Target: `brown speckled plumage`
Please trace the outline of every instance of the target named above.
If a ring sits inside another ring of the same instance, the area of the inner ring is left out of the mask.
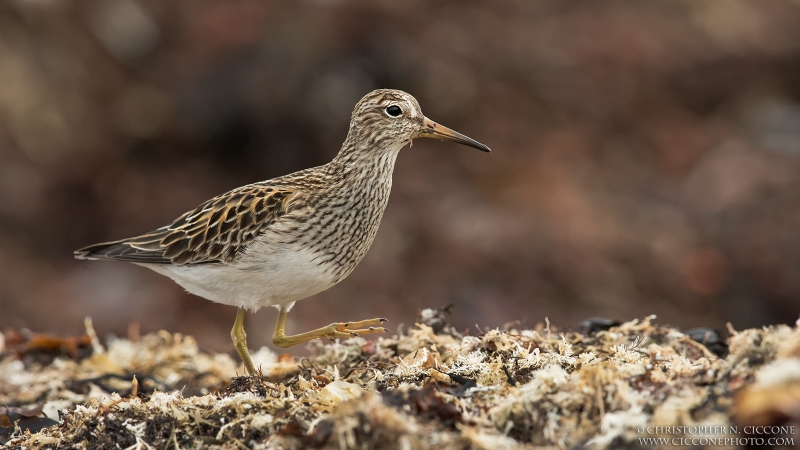
[[[75,252],[77,259],[103,259],[133,262],[169,276],[190,292],[218,302],[252,310],[271,305],[280,306],[283,318],[293,303],[334,285],[346,277],[363,258],[374,239],[390,194],[392,173],[398,151],[414,138],[429,137],[453,141],[488,151],[488,147],[424,118],[416,99],[404,92],[395,90],[376,90],[362,98],[353,111],[348,135],[338,155],[328,164],[238,188],[211,199],[166,226],[140,236],[86,247]],[[342,336],[343,331],[332,330],[333,324],[317,334],[333,337]],[[285,342],[282,323],[280,318],[275,343]],[[234,336],[237,347],[246,365],[249,359]],[[353,330],[339,323],[336,329]],[[381,331],[375,327],[360,332]],[[375,320],[360,324],[383,323]]]

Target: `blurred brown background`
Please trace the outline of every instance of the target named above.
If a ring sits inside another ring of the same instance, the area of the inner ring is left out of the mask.
[[[124,334],[129,321],[140,321],[143,333],[163,328],[196,335],[204,347],[232,352],[229,333],[236,310],[188,295],[169,279],[130,264],[73,261],[72,251],[88,244],[139,234],[165,224],[202,201],[234,187],[328,162],[345,137],[352,106],[373,88],[400,88],[417,96],[427,116],[493,147],[492,155],[437,141],[420,141],[399,156],[391,201],[373,248],[354,274],[337,287],[298,304],[290,315],[289,332],[300,332],[335,321],[388,316],[394,325],[412,322],[419,309],[454,303],[453,323],[460,328],[496,327],[515,320],[574,325],[591,316],[627,319],[653,314],[677,326],[748,327],[795,321],[800,311],[800,1],[539,2],[379,1],[18,0],[0,2],[0,329],[11,327],[66,333],[81,332],[83,316],[91,315],[99,332]],[[276,312],[268,308],[248,318],[249,344],[254,348],[269,343]]]

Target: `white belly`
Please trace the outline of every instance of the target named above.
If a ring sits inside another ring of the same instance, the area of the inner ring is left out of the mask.
[[[313,260],[317,255],[304,249],[268,246],[262,242],[253,243],[256,247],[250,249],[232,264],[165,265],[147,264],[142,265],[171,278],[189,292],[212,301],[254,311],[266,306],[283,305],[306,298],[329,288],[335,284],[332,277]]]

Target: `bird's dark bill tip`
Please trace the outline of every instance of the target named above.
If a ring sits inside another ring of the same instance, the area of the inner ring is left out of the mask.
[[[418,137],[432,138],[444,141],[449,141],[472,147],[487,153],[491,152],[491,149],[487,146],[463,134],[434,122],[428,118],[424,118],[424,127]]]

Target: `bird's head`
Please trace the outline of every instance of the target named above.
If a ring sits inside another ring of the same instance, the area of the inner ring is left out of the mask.
[[[398,90],[382,89],[370,92],[357,103],[352,114],[349,137],[357,140],[368,147],[389,148],[398,150],[416,138],[431,138],[455,142],[479,149],[485,152],[490,152],[490,148],[462,134],[434,122],[424,116],[416,99],[408,93]]]

